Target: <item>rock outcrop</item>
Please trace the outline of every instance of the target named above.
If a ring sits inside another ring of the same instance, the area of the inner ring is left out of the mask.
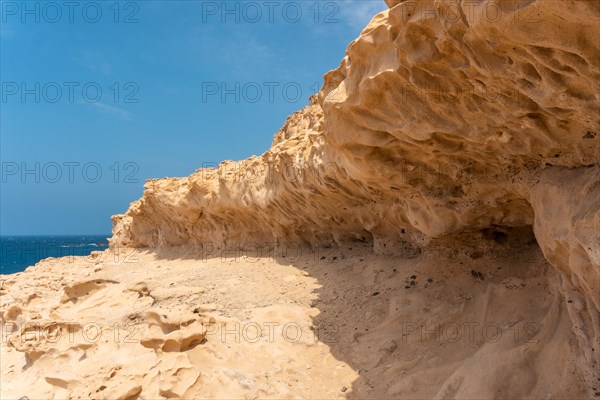
[[[217,169],[204,169],[186,178],[150,180],[143,198],[133,203],[125,215],[115,216],[113,242],[141,247],[227,241],[239,243],[269,240],[281,241],[300,240],[314,244],[356,239],[425,242],[430,238],[497,225],[516,226],[533,225],[535,211],[529,198],[541,172],[549,167],[580,168],[597,165],[599,145],[598,96],[599,64],[598,19],[600,7],[595,1],[522,1],[509,3],[440,1],[390,2],[395,7],[376,16],[349,48],[339,68],[327,74],[317,101],[290,117],[275,138],[272,148],[261,156],[238,162],[225,162]]]
[[[86,256],[44,260],[22,273],[0,277],[0,397],[5,398],[360,398],[591,398],[600,396],[600,84],[600,3],[594,0],[434,1],[385,0],[391,8],[377,15],[350,46],[338,69],[326,74],[324,86],[307,107],[289,117],[266,153],[239,162],[225,161],[217,168],[199,170],[187,178],[148,180],[143,197],[114,219],[111,249]]]
[[[533,226],[538,242],[549,262],[560,271],[567,297],[577,297],[570,309],[586,361],[588,382],[596,382],[600,359],[598,322],[600,306],[600,203],[599,180],[600,102],[600,2],[592,1],[521,0],[517,1],[386,1],[391,8],[377,15],[350,46],[339,68],[326,74],[324,87],[308,107],[290,116],[266,154],[238,162],[224,162],[216,169],[203,169],[186,178],[150,180],[142,199],[133,203],[126,214],[115,216],[112,244],[138,247],[185,246],[259,246],[263,243],[295,243],[324,246],[356,241],[372,243],[376,252],[401,254],[426,248],[432,239],[497,227]]]

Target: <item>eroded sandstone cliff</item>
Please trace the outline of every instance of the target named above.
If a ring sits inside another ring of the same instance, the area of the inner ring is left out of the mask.
[[[599,163],[600,3],[594,0],[436,1],[386,0],[390,9],[376,16],[349,48],[339,67],[326,75],[323,88],[308,107],[290,116],[264,155],[201,170],[186,178],[150,180],[143,196],[123,215],[115,216],[111,249],[84,257],[49,258],[19,274],[0,276],[0,397],[5,398],[100,398],[108,399],[181,398],[480,398],[595,398],[600,396],[600,293],[600,167]]]
[[[153,247],[174,246],[244,246],[265,243],[298,243],[321,246],[357,241],[372,243],[376,253],[422,252],[434,239],[496,227],[534,226],[536,239],[548,261],[559,271],[574,327],[578,336],[588,384],[598,385],[600,285],[600,202],[598,150],[600,137],[600,3],[593,0],[441,1],[387,1],[391,8],[377,15],[350,46],[339,68],[326,74],[324,87],[309,106],[289,117],[267,153],[238,162],[223,162],[218,169],[203,169],[186,178],[150,180],[142,199],[133,203],[124,215],[115,216],[111,246]]]

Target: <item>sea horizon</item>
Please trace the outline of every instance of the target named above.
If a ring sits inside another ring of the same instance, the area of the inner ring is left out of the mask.
[[[81,237],[90,236],[107,236],[107,238],[111,237],[112,233],[108,234],[90,233],[71,233],[67,234],[0,234],[0,237],[51,237],[70,236],[70,237],[77,236],[83,236]]]
[[[63,234],[41,235],[10,235],[2,234],[0,237],[0,274],[12,274],[20,272],[44,259],[51,257],[55,258],[73,256],[87,256],[93,251],[98,251],[108,249],[108,240],[111,235],[101,234]]]

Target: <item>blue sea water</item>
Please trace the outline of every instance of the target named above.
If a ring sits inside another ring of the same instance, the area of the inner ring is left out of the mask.
[[[28,267],[45,258],[51,257],[84,256],[88,255],[93,251],[107,250],[108,246],[107,238],[111,235],[78,235],[60,236],[56,236],[0,236],[0,274],[10,274],[23,271]]]

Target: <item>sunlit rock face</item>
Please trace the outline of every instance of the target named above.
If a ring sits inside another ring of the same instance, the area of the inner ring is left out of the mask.
[[[479,7],[459,8],[455,2],[403,2],[387,12],[378,15],[349,48],[340,68],[326,75],[324,88],[320,95],[325,115],[326,141],[334,149],[341,166],[350,176],[382,194],[389,203],[404,203],[401,207],[405,223],[429,236],[438,236],[460,230],[487,226],[531,224],[533,214],[525,190],[535,179],[535,172],[548,166],[579,167],[596,163],[598,152],[598,40],[598,25],[592,17],[585,22],[586,16],[598,15],[597,3],[527,2],[516,8],[485,7],[486,2],[480,2]],[[498,14],[487,19],[494,9]]]
[[[143,198],[133,203],[125,215],[114,216],[112,245],[150,247],[213,244],[231,246],[268,242],[309,244],[320,246],[351,241],[372,242],[376,252],[425,248],[432,239],[494,227],[533,226],[537,240],[549,262],[561,272],[566,296],[580,297],[569,310],[579,335],[589,382],[595,380],[600,354],[598,325],[600,260],[599,253],[600,207],[598,183],[600,50],[600,1],[409,1],[387,0],[390,9],[378,14],[349,47],[339,68],[326,74],[324,87],[308,107],[290,116],[265,154],[238,162],[223,162],[218,169],[203,169],[186,178],[152,180],[147,183]]]

